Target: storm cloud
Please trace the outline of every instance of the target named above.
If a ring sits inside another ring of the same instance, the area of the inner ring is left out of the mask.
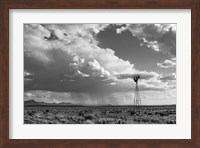
[[[140,74],[141,76],[140,91],[165,91],[168,87],[164,77],[159,79],[160,74],[152,71],[139,70],[134,67],[135,63],[123,59],[116,55],[115,50],[110,48],[103,48],[99,46],[99,42],[96,37],[98,33],[105,30],[110,25],[106,24],[24,24],[24,86],[26,97],[37,99],[46,98],[46,102],[54,102],[65,101],[65,95],[70,101],[78,103],[78,102],[96,104],[102,104],[106,103],[111,104],[119,104],[123,102],[125,105],[125,100],[118,97],[130,99],[131,95],[128,97],[124,97],[133,92],[135,85],[133,80],[131,79],[134,74]],[[124,28],[118,28],[118,33],[128,29],[136,36],[140,39],[145,39],[145,43],[150,45],[151,42],[158,41],[159,51],[164,50],[161,47],[167,46],[164,36],[169,33],[171,35],[174,30],[169,28],[164,31],[159,31],[155,29],[151,30],[149,25],[151,32],[147,32],[147,26],[124,26]],[[133,27],[138,28],[142,27],[141,32],[137,31],[133,31]],[[170,49],[166,49],[166,53],[172,54],[171,46]],[[155,33],[154,38],[147,34]],[[46,92],[51,96],[44,97]]]

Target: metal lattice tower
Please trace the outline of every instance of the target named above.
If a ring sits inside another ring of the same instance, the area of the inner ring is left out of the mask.
[[[136,106],[138,106],[142,105],[141,100],[139,89],[138,84],[138,80],[140,77],[140,75],[134,75],[134,78],[133,76],[134,81],[136,84],[135,89],[134,100],[133,104]]]

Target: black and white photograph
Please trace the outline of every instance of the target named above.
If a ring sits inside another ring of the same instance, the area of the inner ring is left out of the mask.
[[[176,74],[176,34],[177,24],[162,24],[158,23],[152,24],[92,24],[48,24],[30,23],[24,25],[24,39],[23,43],[24,47],[24,120],[24,124],[176,124],[176,107],[177,103]]]

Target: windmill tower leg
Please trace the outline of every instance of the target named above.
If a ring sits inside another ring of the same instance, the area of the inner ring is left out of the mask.
[[[134,74],[133,79],[136,84],[135,88],[134,101],[134,105],[137,111],[138,110],[139,112],[139,108],[141,105],[141,101],[139,89],[138,84],[138,80],[140,77],[140,75],[135,75]]]
[[[134,107],[135,105],[136,109],[139,109],[139,107],[141,104],[141,99],[139,89],[137,84],[136,84],[134,98]]]

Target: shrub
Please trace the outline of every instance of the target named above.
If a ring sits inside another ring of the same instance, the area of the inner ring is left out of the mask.
[[[83,116],[83,113],[81,112],[78,113],[79,116]]]
[[[134,111],[130,111],[130,114],[133,115],[137,112]]]
[[[170,120],[167,120],[166,123],[169,124],[174,124],[174,122]]]
[[[29,116],[32,116],[33,114],[34,113],[30,111],[28,112],[27,112]]]
[[[84,117],[86,118],[84,119],[88,120],[92,120],[96,117],[92,115],[88,115]]]
[[[122,123],[121,120],[117,120],[117,124],[121,124]]]
[[[160,113],[160,116],[168,116],[168,114],[166,113]]]

